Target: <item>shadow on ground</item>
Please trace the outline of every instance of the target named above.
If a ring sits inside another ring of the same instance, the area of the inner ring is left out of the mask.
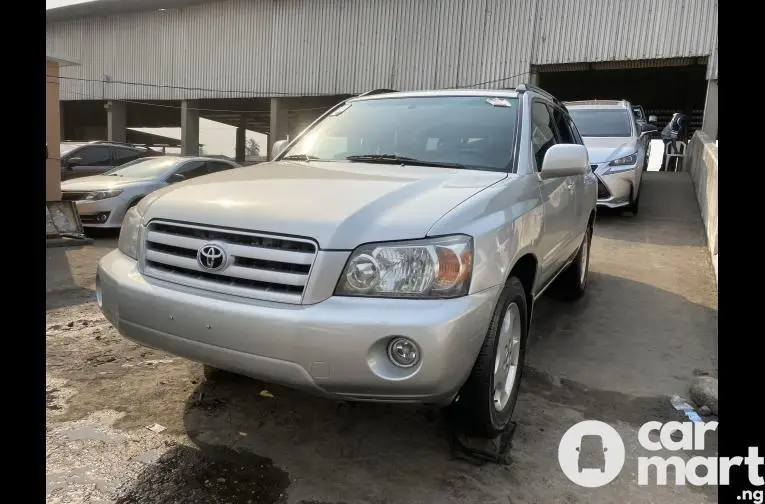
[[[443,416],[425,408],[368,403],[344,404],[240,377],[201,382],[186,400],[182,425],[196,447],[176,447],[146,469],[118,503],[159,503],[171,496],[175,502],[228,502],[281,503],[289,491],[292,502],[308,503],[320,496],[325,502],[498,502],[512,492],[514,502],[607,502],[618,494],[623,500],[648,501],[651,489],[636,486],[626,470],[619,488],[598,498],[566,491],[554,451],[563,432],[581,418],[596,419],[635,430],[647,420],[683,420],[669,403],[667,381],[684,380],[692,375],[695,354],[682,349],[693,326],[708,335],[717,318],[713,311],[667,292],[628,279],[593,273],[588,295],[577,303],[562,304],[543,297],[535,317],[527,371],[514,418],[518,423],[510,467],[491,465],[479,469],[451,457],[449,431]],[[698,501],[692,494],[707,491],[692,489],[684,502]]]
[[[607,239],[631,242],[643,245],[692,246],[705,246],[705,235],[698,205],[692,184],[688,184],[688,173],[644,172],[642,181],[641,198],[638,216],[618,209],[599,208],[595,229],[596,235]]]

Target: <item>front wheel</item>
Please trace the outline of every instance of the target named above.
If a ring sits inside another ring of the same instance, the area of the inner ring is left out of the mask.
[[[496,307],[487,333],[469,378],[463,386],[453,407],[466,433],[485,438],[495,437],[502,433],[509,423],[516,404],[523,371],[528,325],[526,294],[522,284],[518,278],[512,276],[506,283]]]
[[[572,301],[581,298],[584,294],[586,288],[588,276],[592,233],[592,227],[588,227],[579,250],[573,262],[569,265],[565,271],[561,273],[551,291],[558,298],[565,301]]]

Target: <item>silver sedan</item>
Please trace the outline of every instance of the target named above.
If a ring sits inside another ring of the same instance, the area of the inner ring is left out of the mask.
[[[566,106],[587,148],[592,169],[598,179],[598,206],[612,208],[623,208],[635,214],[638,212],[642,174],[647,164],[647,151],[649,134],[657,128],[647,123],[638,123],[633,115],[631,103],[624,101],[593,100],[578,102],[567,102]]]
[[[61,182],[62,200],[75,201],[83,227],[98,228],[120,228],[126,211],[148,194],[167,185],[204,175],[238,167],[236,163],[225,160],[205,157],[164,156],[135,160],[108,171],[101,175],[78,178]]]

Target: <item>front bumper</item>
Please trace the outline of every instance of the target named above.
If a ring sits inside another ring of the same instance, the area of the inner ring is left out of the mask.
[[[613,208],[618,208],[630,205],[637,172],[637,166],[632,168],[614,173],[609,173],[607,163],[601,165],[598,165],[594,172],[598,179],[598,192],[597,205],[602,207]]]
[[[206,293],[141,276],[135,261],[116,250],[100,260],[97,276],[98,301],[104,314],[120,333],[136,342],[215,367],[270,382],[342,399],[443,404],[450,402],[469,375],[488,328],[501,286],[465,297],[447,300],[408,300],[332,297],[314,305],[292,305],[248,300]],[[410,337],[420,348],[421,360],[412,369],[395,367],[387,356],[387,344],[393,335]]]
[[[129,202],[124,200],[120,197],[114,197],[101,200],[92,201],[84,200],[76,201],[77,208],[83,227],[102,228],[120,228]]]

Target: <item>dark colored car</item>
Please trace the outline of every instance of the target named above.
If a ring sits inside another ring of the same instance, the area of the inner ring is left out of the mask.
[[[593,469],[600,469],[601,472],[605,472],[605,468],[606,464],[605,455],[607,448],[603,446],[603,441],[601,436],[597,435],[583,435],[581,441],[580,446],[576,448],[579,453],[578,460],[578,469],[580,473],[586,468]]]
[[[92,142],[61,142],[61,181],[81,177],[101,174],[117,166],[143,157],[160,156],[164,154],[143,146],[117,142],[96,141]]]

